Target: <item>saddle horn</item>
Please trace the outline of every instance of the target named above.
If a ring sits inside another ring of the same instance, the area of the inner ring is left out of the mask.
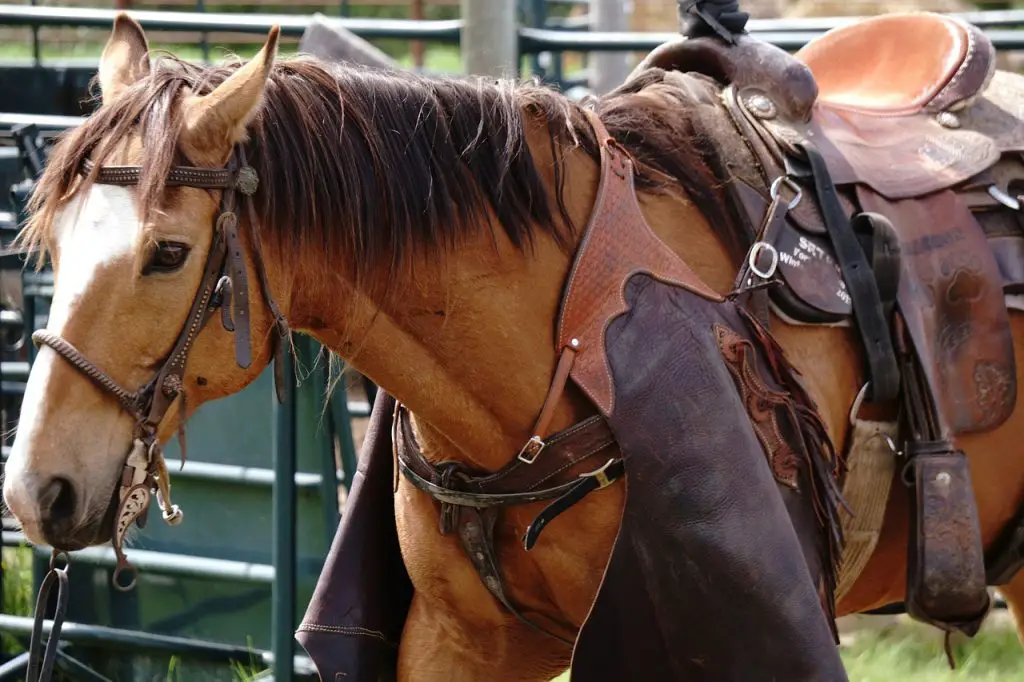
[[[745,29],[749,14],[739,11],[739,3],[732,0],[679,0],[678,5],[681,38],[664,43],[650,52],[637,66],[627,80],[632,80],[648,69],[700,73],[739,90],[753,89],[771,95],[772,100],[786,119],[802,122],[809,121],[812,108],[818,96],[818,87],[809,67],[781,48],[749,35]]]

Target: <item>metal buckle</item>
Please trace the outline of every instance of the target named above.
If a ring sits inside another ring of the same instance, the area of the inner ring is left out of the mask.
[[[772,244],[762,241],[758,241],[751,246],[748,257],[748,264],[752,272],[762,279],[767,281],[772,278],[776,271],[779,263],[779,254],[776,248]],[[766,270],[761,270],[757,263],[757,259],[762,250],[767,250],[770,254],[771,258],[771,262],[769,266]]]
[[[522,448],[517,457],[521,461],[526,464],[532,464],[545,447],[546,443],[538,436],[532,436]]]
[[[580,478],[594,477],[598,482],[598,490],[608,487],[617,479],[610,478],[605,471],[614,463],[615,459],[610,459],[602,466],[594,471],[580,475]]]

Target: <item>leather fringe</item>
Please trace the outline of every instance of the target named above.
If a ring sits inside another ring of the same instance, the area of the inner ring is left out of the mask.
[[[841,506],[850,511],[842,495],[839,481],[846,471],[846,461],[836,450],[814,402],[801,383],[799,371],[788,361],[782,348],[766,328],[746,309],[739,305],[738,310],[753,332],[767,360],[774,379],[791,395],[789,410],[794,434],[800,438],[811,487],[812,500],[823,538],[821,548],[826,586],[822,599],[834,637],[839,641],[835,621],[836,615],[835,594],[842,554],[845,543],[839,511]]]

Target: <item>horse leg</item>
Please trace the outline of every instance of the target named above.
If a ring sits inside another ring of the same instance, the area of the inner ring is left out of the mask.
[[[417,591],[413,598],[400,644],[397,678],[399,682],[498,682],[506,681],[547,682],[568,668],[571,653],[567,646],[545,635],[536,633],[512,618],[498,625],[491,623],[483,624],[470,621],[442,602],[433,600]]]

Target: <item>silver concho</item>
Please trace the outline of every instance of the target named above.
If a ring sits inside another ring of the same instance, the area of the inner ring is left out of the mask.
[[[745,98],[744,103],[746,108],[758,119],[773,119],[777,114],[777,109],[773,102],[766,96],[762,94],[754,94]]]
[[[257,173],[253,167],[247,165],[240,167],[237,173],[235,187],[243,194],[249,196],[253,195],[257,190],[259,181]]]

